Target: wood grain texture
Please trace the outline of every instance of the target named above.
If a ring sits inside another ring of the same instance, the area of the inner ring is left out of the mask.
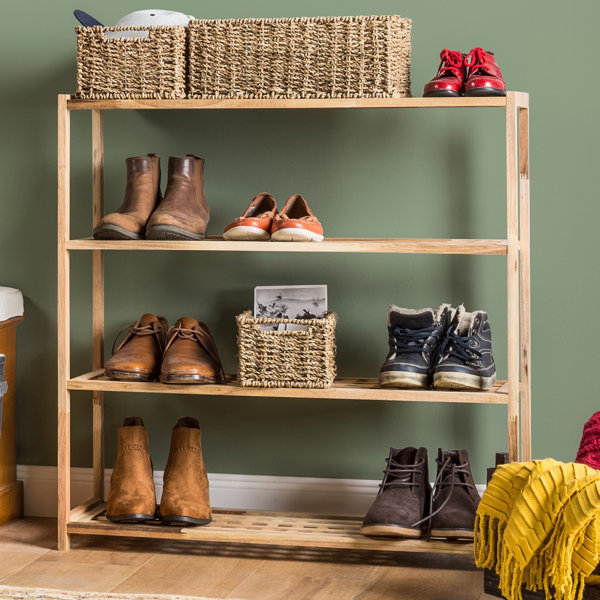
[[[317,398],[347,400],[393,401],[496,404],[507,404],[508,398],[503,381],[498,381],[490,392],[477,392],[426,390],[405,390],[379,387],[377,378],[337,378],[331,388],[318,389],[298,388],[270,388],[242,387],[237,383],[233,374],[226,375],[226,384],[190,384],[182,385],[153,382],[129,382],[113,380],[103,377],[104,370],[96,370],[68,380],[67,385],[69,390],[100,390],[108,392],[147,393],[159,393],[193,395],[260,397],[295,398]]]
[[[224,240],[220,237],[209,237],[202,241],[155,241],[151,240],[131,241],[112,241],[87,239],[71,240],[66,244],[69,250],[156,250],[160,251],[171,250],[199,251],[272,252],[381,253],[457,254],[478,255],[507,255],[507,240],[449,239],[404,239],[330,238],[318,243],[310,242],[265,242],[255,241],[249,242]]]
[[[169,109],[306,109],[381,108],[430,108],[475,107],[506,107],[506,97],[468,97],[446,98],[429,98],[415,97],[413,98],[343,98],[321,99],[191,99],[169,100],[84,100],[72,98],[68,101],[68,110],[124,110]],[[527,94],[518,93],[525,98]]]
[[[508,245],[507,268],[507,319],[508,323],[507,334],[508,360],[508,449],[511,462],[520,459],[519,427],[520,399],[519,381],[520,337],[519,279],[518,212],[518,165],[517,142],[517,112],[514,95],[508,92],[506,111],[506,174],[507,196],[507,237]]]
[[[67,387],[67,381],[70,377],[70,286],[69,275],[70,271],[69,254],[66,248],[66,243],[70,236],[70,114],[67,108],[68,95],[59,95],[58,100],[58,203],[57,218],[58,246],[57,269],[57,310],[58,356],[57,374],[58,384],[58,525],[59,546],[61,550],[68,550],[69,542],[66,527],[69,518],[70,502],[70,393]]]

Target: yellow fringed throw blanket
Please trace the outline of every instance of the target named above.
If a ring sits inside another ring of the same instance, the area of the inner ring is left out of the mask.
[[[522,463],[511,463],[497,468],[483,496],[477,511],[475,526],[475,555],[477,567],[493,569],[500,576],[500,590],[507,600],[522,600],[521,587],[523,583],[529,591],[544,590],[547,597],[556,600],[581,600],[586,580],[600,560],[600,471],[582,464],[557,462],[553,458]]]

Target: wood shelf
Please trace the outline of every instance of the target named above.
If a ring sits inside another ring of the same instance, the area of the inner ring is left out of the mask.
[[[514,98],[517,106],[528,107],[528,94],[520,92],[507,92],[507,97],[477,97],[431,98],[416,97],[410,98],[341,98],[307,99],[148,99],[81,100],[71,96],[67,99],[66,106],[68,110],[128,110],[167,109],[171,110],[192,109],[350,109],[377,108],[447,108],[470,107],[506,107],[508,98]]]
[[[68,533],[75,534],[153,538],[207,542],[247,544],[265,546],[299,547],[394,552],[415,552],[473,554],[473,544],[469,541],[448,541],[435,539],[428,541],[418,539],[368,538],[360,533],[361,519],[352,518],[236,510],[213,510],[213,521],[205,526],[181,527],[166,526],[157,521],[144,524],[119,524],[108,521],[104,514],[105,504],[97,503],[91,508],[87,505],[73,509],[71,519],[67,525]]]
[[[228,241],[216,236],[200,241],[162,241],[144,240],[134,241],[79,239],[66,241],[66,250],[140,250],[145,251],[184,250],[188,251],[289,252],[370,253],[464,254],[469,255],[506,255],[508,245],[506,239],[421,239],[333,238],[326,239],[319,243],[309,242],[235,241]]]
[[[441,391],[435,390],[405,390],[379,387],[377,379],[367,378],[337,378],[332,387],[323,389],[293,388],[273,388],[243,387],[236,383],[235,375],[227,375],[226,384],[167,384],[156,382],[128,382],[109,379],[103,376],[103,370],[99,369],[68,380],[67,389],[73,391],[90,391],[200,395],[248,397],[305,398],[316,398],[340,400],[400,401],[456,403],[507,404],[508,399],[506,382],[499,380],[489,392]]]

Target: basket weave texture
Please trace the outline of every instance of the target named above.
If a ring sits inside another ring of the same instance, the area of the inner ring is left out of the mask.
[[[189,82],[188,96],[192,98],[326,98],[410,97],[411,19],[393,16],[378,16],[210,20],[194,20],[189,22]]]
[[[76,27],[77,45],[77,97],[87,99],[176,99],[185,97],[186,87],[186,28],[177,26],[130,27]],[[105,33],[121,31],[148,31],[148,37],[106,37]]]
[[[330,311],[324,318],[306,319],[287,319],[260,317],[255,318],[249,310],[237,316],[239,361],[238,382],[244,387],[267,387],[326,388],[332,385],[336,374],[335,353],[335,329],[338,315]],[[294,324],[307,326],[307,330],[293,331],[265,331],[260,327],[264,324]]]

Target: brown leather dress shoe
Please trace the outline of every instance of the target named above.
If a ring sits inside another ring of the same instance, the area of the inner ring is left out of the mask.
[[[164,383],[198,383],[202,384],[215,383],[220,383],[224,381],[224,374],[217,347],[207,326],[190,317],[181,317],[169,331],[167,344],[164,352],[160,374],[160,381]]]
[[[192,155],[187,155],[183,157],[170,157],[168,165],[168,180],[163,200],[150,217],[146,229],[146,238],[152,240],[203,240],[210,215],[209,209],[204,193],[203,171],[204,159]]]
[[[160,371],[162,352],[165,345],[168,326],[167,320],[163,317],[145,313],[136,323],[130,326],[126,337],[115,351],[113,344],[113,353],[110,359],[105,363],[105,376],[110,378],[128,381],[151,381],[157,379]]]
[[[127,183],[123,202],[116,212],[105,215],[94,229],[93,234],[94,239],[113,240],[136,240],[143,239],[146,225],[152,213],[161,201],[160,182],[160,158],[156,155],[150,154],[146,156],[126,158],[127,174]]]
[[[168,460],[164,473],[164,482],[159,511],[161,521],[167,524],[176,525],[203,525],[212,521],[209,494],[209,484],[202,455],[201,440],[201,434],[198,421],[191,417],[181,417],[173,429]]]

